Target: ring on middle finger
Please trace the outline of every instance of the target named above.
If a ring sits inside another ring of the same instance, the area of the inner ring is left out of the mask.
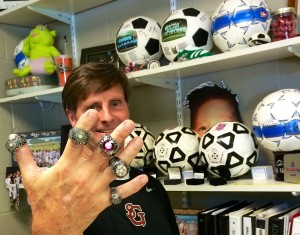
[[[99,142],[99,146],[102,151],[103,152],[111,157],[115,155],[116,153],[120,148],[120,146],[118,142],[112,138],[109,134],[105,134],[100,140]]]
[[[119,178],[123,178],[129,173],[130,169],[129,165],[127,164],[123,161],[117,157],[113,157],[109,162],[109,164],[110,168],[115,176]]]

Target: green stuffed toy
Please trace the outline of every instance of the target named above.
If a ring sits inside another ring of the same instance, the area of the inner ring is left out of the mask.
[[[55,73],[55,63],[54,58],[61,54],[54,46],[54,38],[56,35],[56,31],[54,30],[49,31],[47,27],[43,25],[38,25],[33,29],[32,29],[28,37],[23,40],[23,48],[22,50],[25,56],[26,56],[30,59],[30,63],[22,69],[15,68],[12,73],[18,77],[25,76],[31,74],[47,74],[49,75]]]

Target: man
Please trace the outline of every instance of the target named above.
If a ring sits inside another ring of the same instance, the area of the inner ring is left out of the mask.
[[[115,180],[116,168],[112,165],[111,160],[116,158],[123,167],[131,162],[142,146],[142,140],[136,137],[123,148],[110,152],[106,152],[106,143],[117,146],[122,144],[127,136],[134,130],[134,123],[129,120],[128,100],[130,93],[130,87],[126,75],[110,64],[90,63],[78,67],[73,70],[66,83],[62,95],[64,108],[72,126],[65,150],[58,162],[51,168],[43,171],[37,167],[33,160],[28,146],[15,136],[10,136],[7,145],[9,150],[15,154],[21,169],[24,185],[29,197],[31,204],[33,218],[32,225],[33,234],[58,234],[62,235],[95,234],[178,234],[175,218],[167,194],[159,181],[143,174],[137,170],[131,169],[128,175],[121,179]],[[16,147],[9,148],[9,143]]]
[[[62,96],[64,108],[72,126],[75,126],[79,117],[85,113],[88,109],[95,109],[98,113],[98,122],[95,129],[96,134],[101,138],[104,134],[111,133],[120,123],[129,118],[128,100],[130,95],[130,89],[127,77],[111,64],[106,64],[90,63],[75,69],[65,85]],[[105,209],[87,229],[84,234],[148,234],[177,234],[175,217],[167,194],[159,181],[149,176],[149,183],[137,193],[123,200],[120,204],[111,206]],[[125,179],[119,179],[111,183],[111,186],[115,187],[142,173],[138,170],[132,168]]]

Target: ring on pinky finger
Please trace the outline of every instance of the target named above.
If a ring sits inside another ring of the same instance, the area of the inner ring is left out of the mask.
[[[7,150],[13,154],[21,147],[27,143],[26,138],[24,136],[17,134],[10,134],[7,140],[6,141],[5,145]]]

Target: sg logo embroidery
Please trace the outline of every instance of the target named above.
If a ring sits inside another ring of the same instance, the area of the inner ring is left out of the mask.
[[[145,214],[142,210],[140,206],[141,205],[134,205],[131,203],[127,203],[125,206],[125,210],[127,211],[126,215],[135,226],[140,226],[144,227],[146,225]]]

